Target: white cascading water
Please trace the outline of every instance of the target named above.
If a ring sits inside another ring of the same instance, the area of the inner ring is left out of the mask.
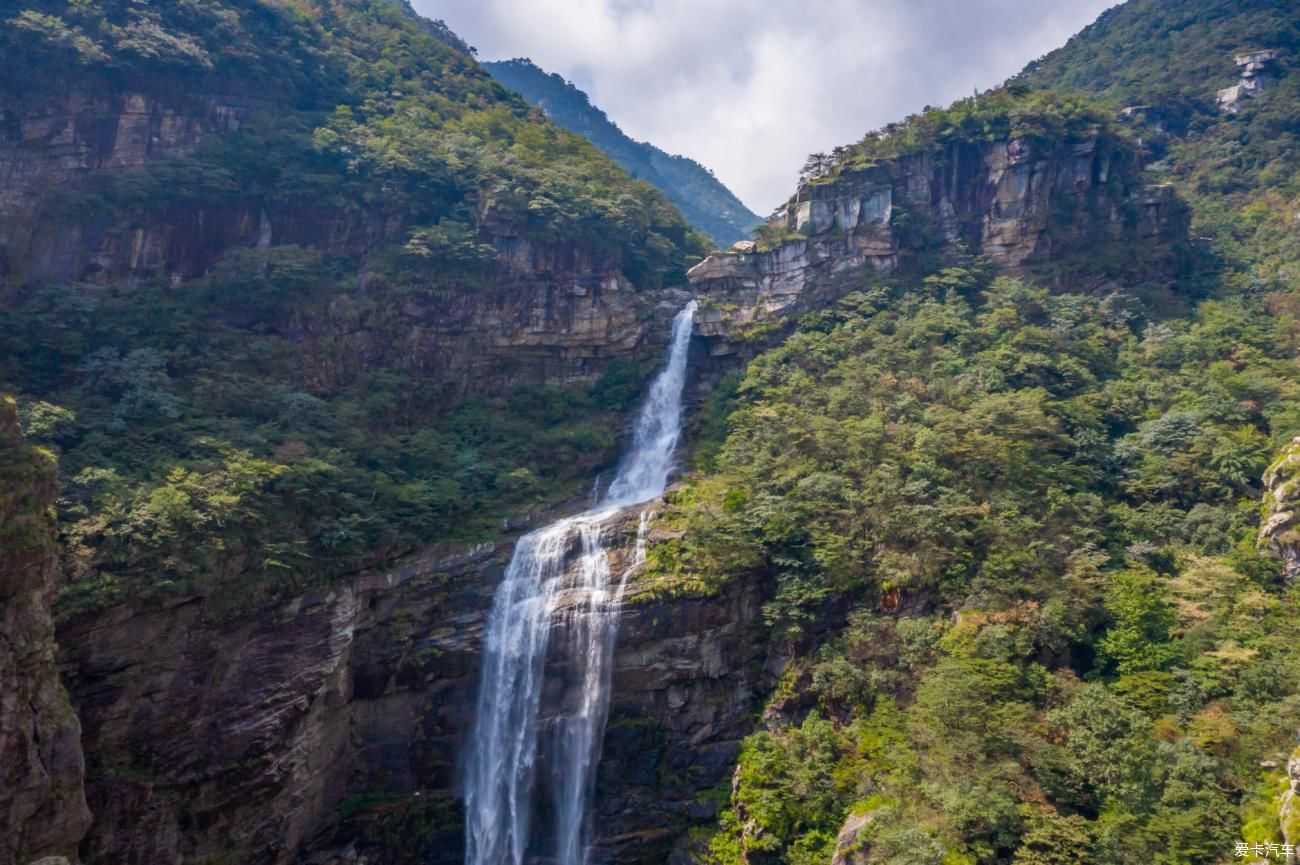
[[[613,586],[603,535],[607,523],[620,509],[651,500],[664,492],[680,434],[687,357],[696,304],[693,300],[674,318],[667,364],[654,381],[635,423],[631,445],[603,498],[589,510],[521,537],[495,596],[487,620],[476,724],[465,771],[467,865],[523,865],[529,847],[535,766],[539,755],[538,719],[544,666],[553,623],[560,618],[571,641],[566,655],[574,666],[574,704],[552,722],[545,741],[555,822],[551,856],[556,865],[587,865],[591,836],[589,802],[609,705],[610,670],[617,629],[617,610],[630,572],[644,562],[648,513],[642,513],[633,566]]]

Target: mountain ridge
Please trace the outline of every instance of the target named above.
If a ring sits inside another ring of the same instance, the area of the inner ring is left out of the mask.
[[[482,65],[501,82],[547,113],[552,119],[569,129],[585,136],[633,175],[652,184],[673,200],[694,225],[724,247],[748,237],[761,218],[752,212],[705,167],[688,157],[668,154],[651,143],[632,140],[575,85],[554,73],[548,73],[526,57],[511,60],[486,62]]]

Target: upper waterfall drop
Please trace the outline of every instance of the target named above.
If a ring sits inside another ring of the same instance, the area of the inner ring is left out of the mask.
[[[638,415],[631,445],[620,464],[618,473],[604,495],[604,503],[611,506],[624,506],[640,503],[661,495],[666,487],[681,429],[682,401],[687,365],[689,345],[697,302],[693,300],[674,318],[668,361],[665,368],[656,378]]]
[[[466,809],[466,865],[522,865],[537,843],[531,836],[532,796],[539,750],[538,718],[545,661],[555,618],[562,615],[580,685],[576,704],[556,719],[543,752],[551,769],[549,786],[554,806],[554,836],[547,848],[557,865],[586,865],[591,839],[589,800],[608,711],[612,656],[617,629],[617,605],[621,600],[627,572],[613,585],[603,534],[607,522],[623,508],[648,501],[665,492],[681,430],[683,394],[696,301],[689,302],[674,318],[667,362],[654,381],[634,423],[632,439],[614,479],[597,505],[581,514],[561,520],[520,538],[487,617],[476,724],[464,774]],[[642,561],[647,519],[640,520],[637,563]],[[561,595],[569,596],[567,607],[558,611]]]

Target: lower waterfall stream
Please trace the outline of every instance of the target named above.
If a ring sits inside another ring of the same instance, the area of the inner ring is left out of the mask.
[[[488,613],[475,727],[465,765],[466,865],[522,865],[529,851],[535,769],[540,753],[549,768],[549,790],[554,811],[553,842],[547,859],[559,865],[587,865],[592,831],[588,806],[608,712],[612,656],[617,630],[617,611],[629,572],[613,577],[604,541],[605,525],[624,508],[654,499],[664,492],[681,430],[686,365],[696,303],[692,301],[674,317],[667,362],[653,383],[635,422],[632,440],[607,491],[592,508],[521,537]],[[554,720],[543,738],[538,729],[545,661],[556,617],[563,617],[579,689],[576,703]],[[648,514],[642,514],[633,569],[643,558]]]

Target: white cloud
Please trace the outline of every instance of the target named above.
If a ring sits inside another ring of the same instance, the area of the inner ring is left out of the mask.
[[[528,56],[542,67],[571,79],[628,134],[701,161],[761,215],[785,199],[807,154],[857,140],[862,134],[932,104],[939,105],[997,84],[1089,23],[1115,0],[707,0],[413,0],[420,13],[443,20],[489,60]]]

